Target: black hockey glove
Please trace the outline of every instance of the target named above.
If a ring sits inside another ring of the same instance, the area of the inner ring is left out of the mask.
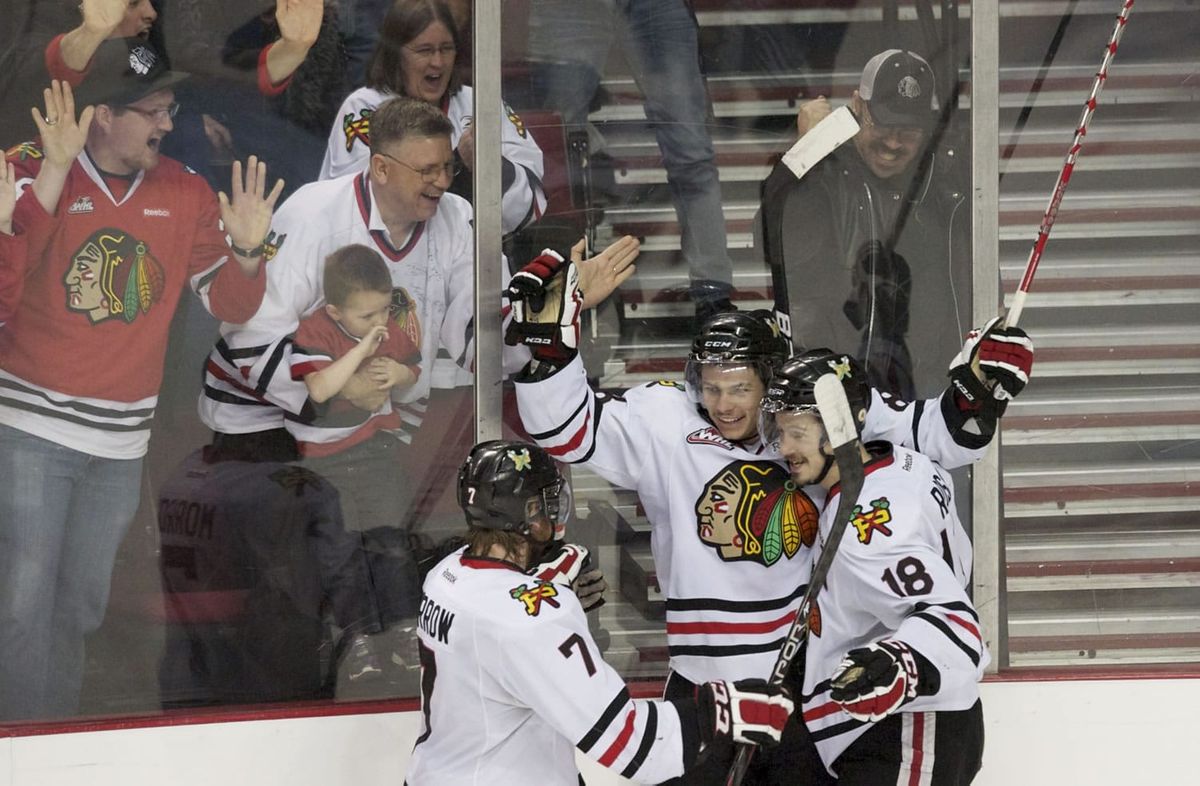
[[[504,294],[512,306],[512,319],[506,331],[505,342],[510,345],[526,344],[529,348],[535,360],[560,367],[570,361],[577,352],[580,332],[579,321],[582,308],[582,294],[578,288],[579,275],[576,266],[551,250],[547,249],[513,276]]]
[[[876,722],[895,712],[903,705],[919,695],[935,692],[940,680],[936,674],[936,669],[902,642],[897,640],[883,640],[867,647],[849,651],[831,677],[830,698],[856,720]]]
[[[993,417],[1002,416],[1009,401],[1016,397],[1028,382],[1033,362],[1033,342],[1021,328],[1001,326],[1001,317],[991,319],[983,328],[974,329],[968,333],[963,348],[951,363],[949,373],[956,403],[961,412]],[[972,368],[976,363],[983,378],[979,377]]]
[[[599,608],[605,601],[603,594],[608,586],[601,570],[595,567],[588,549],[580,545],[557,542],[550,545],[538,564],[529,569],[527,573],[544,581],[569,585],[579,600],[585,612]]]
[[[718,681],[696,686],[696,698],[702,750],[711,744],[727,741],[770,747],[779,743],[785,726],[794,709],[794,701],[782,686],[772,685],[761,679],[748,679],[735,682]]]

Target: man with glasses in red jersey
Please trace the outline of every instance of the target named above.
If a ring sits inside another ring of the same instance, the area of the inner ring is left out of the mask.
[[[201,176],[159,152],[175,113],[174,89],[187,75],[168,70],[153,46],[136,37],[103,41],[79,90],[79,113],[70,85],[56,81],[44,91],[45,110],[32,110],[40,137],[7,151],[17,180],[13,230],[25,240],[23,291],[0,335],[0,602],[0,719],[50,719],[75,713],[82,684],[85,637],[103,622],[117,549],[139,505],[143,465],[159,395],[170,326],[185,288],[192,289],[211,313],[230,322],[250,319],[262,301],[267,276],[262,248],[281,183],[267,193],[265,165],[250,158],[243,178],[241,163],[233,164],[232,189],[217,198]]]
[[[933,70],[919,54],[892,48],[870,59],[848,103],[860,130],[799,177],[782,161],[764,182],[756,240],[774,274],[777,304],[790,316],[792,337],[798,346],[855,346],[874,386],[910,400],[932,395],[944,386],[943,358],[949,355],[970,326],[970,214],[965,184],[958,181],[955,150],[937,142],[943,137],[937,126],[941,109]],[[823,96],[802,105],[796,120],[803,142],[823,133],[821,122],[833,109]]]

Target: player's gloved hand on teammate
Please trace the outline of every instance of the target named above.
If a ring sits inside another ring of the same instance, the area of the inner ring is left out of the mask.
[[[506,331],[505,342],[510,345],[526,344],[536,360],[558,366],[565,365],[577,352],[580,332],[579,321],[582,308],[582,295],[578,289],[579,276],[577,267],[552,250],[546,249],[514,275],[504,293],[512,307],[512,319]]]
[[[919,657],[905,643],[895,640],[883,640],[866,647],[848,651],[831,678],[830,698],[854,719],[865,721],[878,721],[897,711],[901,706],[919,695],[922,672],[932,670],[932,666],[923,670]]]
[[[696,695],[702,747],[725,738],[736,743],[745,743],[768,747],[778,744],[788,719],[794,709],[794,703],[787,691],[780,686],[770,684],[761,679],[748,679],[734,682],[716,681],[697,686]]]
[[[569,585],[579,600],[585,612],[599,608],[605,601],[603,594],[608,585],[601,570],[593,565],[589,550],[584,546],[555,541],[549,546],[538,564],[528,569],[527,573],[544,581]]]
[[[1016,397],[1028,383],[1033,362],[1034,344],[1025,331],[1018,327],[1003,326],[1000,317],[995,317],[984,326],[969,332],[962,349],[951,363],[949,374],[958,408],[964,412],[998,416],[1002,415],[1009,401]],[[978,373],[973,369],[978,365]]]

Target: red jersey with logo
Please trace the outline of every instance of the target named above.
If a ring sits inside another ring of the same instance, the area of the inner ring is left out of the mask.
[[[392,407],[390,398],[375,412],[366,412],[335,396],[324,413],[310,423],[289,416],[284,424],[297,440],[303,456],[326,456],[339,452],[364,441],[380,430],[393,430],[401,428],[400,414]],[[301,381],[308,374],[320,371],[355,347],[360,339],[351,335],[322,309],[301,320],[297,330],[290,358],[291,377]],[[388,330],[388,338],[378,346],[371,357],[388,357],[408,367],[417,378],[420,374],[420,352],[408,334],[396,325]]]
[[[43,156],[36,143],[25,143],[7,154],[17,171],[19,229],[26,237],[27,263],[24,291],[0,337],[0,423],[89,454],[127,460],[144,455],[161,381],[170,323],[184,288],[190,286],[211,313],[223,320],[244,321],[256,312],[265,290],[264,265],[250,278],[230,258],[214,194],[201,176],[166,157],[153,170],[138,172],[117,197],[84,151],[70,170],[55,214],[46,214],[30,188]]]

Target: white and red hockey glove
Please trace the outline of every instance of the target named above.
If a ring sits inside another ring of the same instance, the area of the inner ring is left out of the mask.
[[[1001,317],[995,317],[983,327],[971,330],[967,335],[963,348],[950,364],[949,375],[958,407],[962,412],[979,412],[986,414],[1002,415],[1008,401],[1014,399],[1028,383],[1033,363],[1034,344],[1022,328],[1001,326]],[[982,378],[972,369],[976,363]]]
[[[877,722],[895,712],[904,704],[916,697],[921,676],[917,657],[905,643],[894,640],[884,640],[863,648],[849,651],[831,677],[830,698],[839,705],[856,720]]]
[[[788,719],[794,710],[794,702],[785,689],[761,679],[748,679],[734,682],[716,681],[697,686],[696,695],[702,750],[712,743],[726,739],[736,742],[768,747],[778,744]]]
[[[550,545],[538,564],[529,569],[527,573],[544,581],[569,585],[579,600],[586,613],[602,606],[605,602],[604,593],[608,587],[602,571],[594,566],[589,550],[585,546],[557,542]]]
[[[504,293],[512,307],[512,319],[506,331],[505,342],[510,345],[526,344],[536,360],[560,367],[575,356],[579,344],[582,295],[578,287],[579,273],[574,263],[565,261],[561,255],[546,248],[542,253],[514,275]]]

